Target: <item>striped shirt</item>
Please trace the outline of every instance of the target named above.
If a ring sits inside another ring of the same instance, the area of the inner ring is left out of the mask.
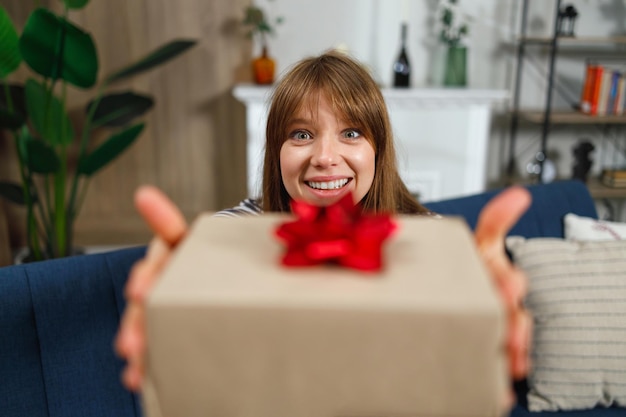
[[[259,201],[249,198],[247,198],[239,203],[237,206],[219,211],[214,214],[215,217],[238,217],[246,215],[259,215],[263,213],[262,207],[260,206]]]
[[[237,206],[219,211],[214,214],[215,217],[239,217],[247,215],[258,215],[263,214],[263,210],[259,203],[259,201],[251,198],[246,198],[237,205]],[[439,214],[430,211],[423,215],[430,216],[436,218],[442,218]]]

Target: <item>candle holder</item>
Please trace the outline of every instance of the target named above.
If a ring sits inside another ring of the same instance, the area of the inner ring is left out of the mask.
[[[559,11],[558,20],[557,32],[558,36],[567,37],[573,37],[575,36],[574,32],[575,22],[579,14],[576,8],[572,5],[567,5]]]

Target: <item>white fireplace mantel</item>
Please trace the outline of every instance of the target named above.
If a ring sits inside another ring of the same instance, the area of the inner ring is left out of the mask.
[[[389,112],[395,138],[400,174],[410,190],[424,202],[460,196],[484,191],[486,186],[487,147],[493,106],[504,102],[510,97],[507,90],[450,89],[387,89],[382,90]],[[242,83],[234,88],[232,95],[246,105],[247,135],[247,185],[249,196],[258,196],[261,188],[262,168],[267,110],[273,88]]]

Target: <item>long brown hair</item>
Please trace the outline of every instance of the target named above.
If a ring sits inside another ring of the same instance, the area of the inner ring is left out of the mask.
[[[280,168],[280,150],[287,136],[287,127],[294,116],[306,105],[314,107],[310,100],[315,100],[321,93],[330,103],[334,110],[363,130],[364,136],[370,140],[375,151],[375,176],[371,187],[360,203],[365,210],[373,212],[404,213],[428,213],[427,209],[420,205],[412,196],[399,176],[390,122],[386,106],[381,91],[366,69],[359,63],[345,54],[332,51],[315,57],[305,59],[296,64],[281,80],[274,90],[267,120],[265,153],[263,175],[263,211],[276,211],[285,212],[290,210],[290,197],[283,185]]]

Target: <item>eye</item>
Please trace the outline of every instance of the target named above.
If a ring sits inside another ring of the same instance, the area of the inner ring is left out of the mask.
[[[289,138],[297,140],[307,140],[312,138],[312,135],[308,132],[304,130],[296,130],[289,135]]]
[[[358,138],[362,135],[361,132],[355,129],[348,129],[343,132],[344,137],[348,139],[354,139]]]

